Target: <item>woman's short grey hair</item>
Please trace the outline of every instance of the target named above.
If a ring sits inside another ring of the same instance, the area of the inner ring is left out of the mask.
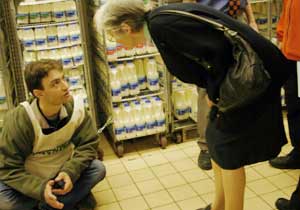
[[[144,18],[146,10],[143,0],[109,0],[100,8],[99,8],[95,15],[94,20],[96,27],[98,31],[104,30],[109,31],[116,31],[121,29],[121,24],[124,23],[128,24],[134,32],[139,31],[142,29],[144,22]]]

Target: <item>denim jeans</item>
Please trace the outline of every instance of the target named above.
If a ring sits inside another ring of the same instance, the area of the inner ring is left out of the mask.
[[[92,188],[100,181],[104,178],[106,174],[106,170],[102,162],[98,160],[93,160],[89,166],[82,173],[80,177],[74,185],[72,191],[65,195],[61,196],[57,196],[58,200],[64,204],[63,210],[73,210],[78,203],[89,194]],[[11,188],[2,182],[0,180],[0,210],[31,210],[38,205],[39,201],[38,201],[26,196]],[[40,204],[42,210],[57,210],[44,203]]]
[[[199,136],[199,140],[197,142],[201,150],[203,150],[207,151],[208,149],[206,145],[206,140],[205,135],[208,122],[208,116],[210,111],[210,107],[208,105],[206,98],[207,94],[206,90],[202,88],[198,88],[198,104],[197,123],[197,127]]]

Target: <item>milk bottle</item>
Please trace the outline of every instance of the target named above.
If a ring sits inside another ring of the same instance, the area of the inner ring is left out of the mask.
[[[165,128],[166,124],[165,115],[164,113],[162,100],[158,97],[154,97],[152,98],[153,102],[152,101],[153,106],[152,108],[155,116],[157,128],[157,131],[160,132],[164,131],[166,127]]]
[[[24,30],[22,29],[18,30],[17,29],[17,33],[19,40],[21,40],[23,43],[24,35]]]
[[[117,104],[113,104],[113,110],[114,126],[114,132],[116,136],[117,139],[119,140],[124,138],[124,134],[125,132],[123,120],[122,117],[123,119],[123,114],[120,108]]]
[[[154,117],[151,101],[148,99],[144,99],[143,102],[143,110],[146,123],[147,133],[148,134],[150,134],[156,131],[156,124],[155,115]]]
[[[147,85],[147,81],[146,76],[144,69],[143,63],[142,59],[135,59],[134,62],[136,69],[138,81],[140,90],[146,89]]]
[[[144,44],[138,44],[135,48],[135,53],[136,55],[140,55],[145,54],[145,51]]]
[[[159,76],[157,70],[156,62],[155,62],[154,58],[150,58],[148,62],[146,71],[147,73],[147,85],[148,89],[152,91],[156,91],[159,90]]]
[[[64,69],[68,69],[73,67],[74,65],[73,66],[73,61],[72,59],[73,57],[70,49],[66,47],[67,48],[64,48],[60,49],[61,59]]]
[[[127,76],[129,84],[129,94],[133,96],[139,94],[140,91],[139,88],[137,76],[136,70],[135,66],[132,61],[127,61],[126,67],[127,71]]]
[[[33,51],[23,51],[23,56],[25,64],[26,64],[36,61],[36,53]]]
[[[192,99],[192,103],[191,107],[192,109],[192,113],[197,113],[198,111],[198,93],[197,88],[194,92],[193,90]]]
[[[4,81],[2,72],[0,70],[0,110],[6,108],[7,108],[6,103],[6,95],[4,85]]]
[[[83,88],[82,85],[83,85],[83,81],[81,77],[81,75],[75,75],[73,76],[69,76],[68,79],[68,81],[71,89],[74,88],[72,89],[77,88]]]
[[[69,76],[72,76],[70,77],[75,76],[82,76],[83,75],[83,71],[81,70],[82,69],[77,67],[77,68],[72,67],[74,68],[69,69],[69,71],[67,71]]]
[[[64,2],[55,2],[57,3],[52,3],[52,13],[53,21],[57,22],[61,22],[66,21],[65,12],[65,8],[66,10]]]
[[[186,88],[184,92],[185,92],[185,101],[188,108],[187,108],[186,112],[190,114],[192,111],[192,107],[191,109],[192,105],[192,100],[193,90],[189,84],[189,88]]]
[[[72,76],[74,77],[69,77],[69,82],[70,88],[79,88],[81,85],[81,80],[80,76]]]
[[[19,5],[17,11],[17,24],[28,24],[29,22],[29,6]]]
[[[187,119],[189,117],[189,113],[187,111],[189,108],[187,104],[186,103],[185,98],[185,94],[183,90],[178,90],[174,92],[173,97],[173,101],[175,117],[180,120]]]
[[[39,23],[41,21],[40,16],[40,5],[36,4],[38,5],[30,5],[29,7],[29,11],[30,23]]]
[[[35,49],[35,45],[34,34],[33,29],[29,28],[25,29],[24,28],[23,35],[23,45],[26,50],[33,50]]]
[[[121,93],[122,97],[126,97],[129,96],[129,85],[127,75],[127,73],[124,65],[123,62],[119,61],[117,66],[118,72],[120,76],[121,86],[122,91]]]
[[[58,44],[57,29],[57,27],[55,26],[50,26],[46,28],[47,40],[48,47],[56,47]]]
[[[157,122],[155,114],[155,110],[156,112],[153,102],[150,100],[148,98],[148,101],[150,101],[150,107],[151,113],[150,111],[151,115],[151,121],[154,128],[153,131],[156,132],[158,131]]]
[[[125,47],[125,56],[130,57],[130,56],[134,56],[135,54],[135,49],[133,48],[129,48]]]
[[[48,50],[39,50],[41,51],[37,51],[37,60],[48,59],[49,55],[47,51]]]
[[[150,53],[154,53],[158,52],[158,51],[154,43],[151,41],[152,42],[148,42],[147,45],[147,52]]]
[[[79,97],[83,100],[84,104],[85,107],[88,108],[88,98],[87,93],[85,89],[86,88],[82,88],[80,89],[79,90],[79,94],[78,92]]]
[[[127,138],[133,138],[135,136],[136,128],[134,121],[134,118],[132,116],[132,109],[128,102],[124,102],[123,104],[124,118],[125,130],[126,128],[126,134]]]
[[[136,131],[138,136],[142,136],[146,135],[146,122],[145,122],[143,110],[141,105],[139,101],[135,100],[134,102],[133,100],[134,119],[135,117]]]
[[[74,65],[77,66],[83,65],[84,63],[84,57],[82,47],[78,45],[79,46],[72,47],[71,50],[72,56],[74,61]]]
[[[141,99],[141,101],[142,111],[145,123],[146,128],[145,132],[146,134],[150,134],[151,133],[153,129],[153,125],[151,124],[151,118],[150,113],[151,113],[149,109],[149,106],[146,106],[146,102],[148,99],[146,98],[145,98]],[[150,126],[152,125],[152,127]]]
[[[49,55],[49,59],[57,60],[61,60],[61,58],[59,50],[55,49],[51,49],[51,51],[50,49],[48,53]]]
[[[118,43],[117,44],[117,57],[124,57],[126,54],[125,49],[122,44]]]
[[[64,5],[66,9],[66,19],[69,21],[76,20],[77,18],[77,14],[76,5],[74,1],[67,1],[63,3],[65,4]]]
[[[69,32],[71,45],[81,44],[79,43],[81,43],[80,36],[80,29],[78,24],[76,23],[72,24],[71,24],[67,27],[69,27]]]
[[[111,40],[106,40],[107,56],[107,60],[110,61],[115,61],[117,58],[117,43],[115,41]]]
[[[36,49],[38,50],[42,49],[46,49],[47,47],[47,37],[45,27],[36,27],[35,30],[35,37]]]
[[[52,18],[51,17],[51,4],[41,4],[40,7],[40,22],[51,22]]]
[[[59,25],[57,27],[58,40],[59,46],[63,47],[65,46],[69,46],[70,44],[69,37],[69,33],[67,25],[63,24]]]
[[[118,74],[117,69],[114,65],[110,65],[110,82],[112,98],[112,101],[115,102],[121,101],[122,98],[121,93],[121,83],[118,77]]]

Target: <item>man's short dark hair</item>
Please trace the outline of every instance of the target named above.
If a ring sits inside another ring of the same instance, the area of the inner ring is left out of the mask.
[[[56,60],[46,59],[44,59],[39,61],[28,63],[30,64],[26,65],[25,72],[25,79],[28,90],[33,94],[33,89],[38,89],[43,90],[42,81],[43,78],[47,76],[49,71],[54,70],[63,71],[63,67],[61,62]]]

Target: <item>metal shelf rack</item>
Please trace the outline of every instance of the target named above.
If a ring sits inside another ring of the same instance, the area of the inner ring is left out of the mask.
[[[67,0],[51,0],[35,1],[27,1],[29,0],[22,2],[19,4],[23,6],[37,5],[44,4],[52,3],[63,2]]]
[[[109,63],[132,61],[132,60],[145,58],[150,57],[155,57],[161,55],[158,53],[148,53],[141,55],[137,55],[125,57],[120,57],[112,61],[108,60],[106,52],[105,33],[99,34],[94,27],[90,27],[90,32],[93,36],[92,38],[93,46],[92,50],[93,54],[94,70],[95,75],[94,77],[97,90],[98,105],[100,120],[103,124],[113,117],[113,104],[121,105],[124,102],[130,102],[136,100],[140,100],[144,98],[155,96],[160,96],[163,102],[164,110],[166,121],[166,125],[164,130],[156,131],[147,131],[142,134],[131,134],[127,135],[127,132],[121,139],[115,135],[115,127],[114,122],[107,127],[106,131],[113,148],[114,148],[116,154],[120,157],[122,157],[124,153],[124,141],[135,139],[146,136],[154,135],[156,139],[163,149],[167,146],[167,140],[166,135],[168,132],[168,101],[167,90],[168,86],[166,81],[166,77],[162,77],[165,79],[160,80],[160,90],[156,91],[145,90],[141,91],[138,95],[133,96],[123,97],[121,101],[115,102],[112,101],[110,82],[111,79],[109,73]],[[92,23],[92,18],[96,8],[92,3],[89,6],[90,10],[88,13],[91,15],[90,20]]]
[[[41,27],[56,26],[64,25],[68,24],[72,24],[79,23],[79,21],[77,20],[73,20],[71,21],[67,21],[55,22],[37,23],[21,24],[17,26],[17,29],[28,29]]]
[[[15,98],[16,92],[11,75],[12,75],[11,70],[11,60],[10,53],[8,53],[12,50],[7,46],[8,40],[8,35],[3,29],[7,28],[7,24],[9,23],[8,18],[4,12],[6,6],[7,6],[6,2],[4,2],[4,3],[0,5],[0,73],[3,77],[2,84],[0,87],[3,92],[4,89],[5,93],[5,99],[1,99],[3,100],[0,105],[0,133],[3,126],[3,119],[4,115],[9,109],[13,108],[13,102]]]

